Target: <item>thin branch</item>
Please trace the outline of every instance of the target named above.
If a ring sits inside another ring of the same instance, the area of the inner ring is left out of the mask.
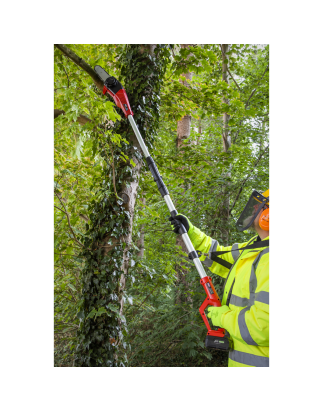
[[[83,214],[79,214],[80,217],[86,222],[90,221],[89,220],[89,218]]]
[[[83,248],[85,246],[80,242],[79,242],[70,223],[70,220],[69,215],[66,210],[65,206],[57,194],[55,192],[56,197],[57,197],[64,208],[64,210],[55,205],[53,206],[55,207],[61,211],[67,216],[68,224],[73,236],[75,241]]]
[[[54,333],[57,334],[64,334],[69,332],[73,332],[78,330],[78,327],[74,327],[76,328],[71,328],[66,331],[56,331],[55,329]]]
[[[257,165],[269,147],[268,145],[263,151],[255,163],[252,170],[250,172],[247,176],[242,183],[242,184],[234,202],[234,203],[229,211],[230,215],[236,203],[239,198],[242,191],[244,185],[249,178],[251,174],[254,170]]]
[[[83,115],[80,115],[77,119],[76,121],[83,125],[89,122],[92,122],[92,120],[87,117]],[[65,111],[64,110],[54,109],[54,119],[61,115],[65,115]]]
[[[71,254],[64,253],[60,252],[54,252],[54,254],[59,255],[66,255],[70,257],[72,256],[75,257],[82,258],[86,258],[84,257],[80,257],[79,255]]]
[[[227,65],[227,70],[230,76],[236,85],[240,92],[241,92],[241,90],[239,86],[233,77],[233,76],[230,71]],[[225,58],[225,56],[222,46],[222,44],[219,44],[220,46],[223,58]]]
[[[55,92],[60,89],[64,89],[69,87],[65,86],[63,87],[61,87],[54,89],[54,93]]]
[[[62,66],[63,68],[68,80],[68,89],[70,85],[70,83],[69,78],[66,70],[63,64]]]
[[[67,288],[66,287],[66,291],[67,291],[70,296],[71,294],[72,299],[73,297],[74,302],[77,302],[77,300],[74,296],[72,292]]]
[[[263,74],[257,84],[255,89],[253,91],[248,99],[246,105],[245,103],[245,107],[246,109],[249,104],[250,100],[253,96],[258,87],[266,72],[269,68],[269,62]]]
[[[157,283],[153,290],[148,294],[139,306],[137,310],[132,315],[130,318],[133,318],[137,313],[141,307],[148,298],[150,296],[151,296],[159,284]]]
[[[263,74],[258,82],[257,86],[256,87],[251,94],[247,101],[245,105],[245,107],[246,109],[248,105],[250,100],[255,93],[259,84],[263,78],[267,70],[270,65],[270,63],[269,62]],[[238,130],[233,141],[234,145],[236,142],[239,134],[239,130]],[[239,127],[240,127],[243,121],[243,118],[240,122]]]
[[[58,297],[66,299],[69,303],[70,302],[73,301],[66,296],[62,294],[59,294]]]
[[[72,270],[72,272],[81,290],[82,287],[77,276],[75,271],[77,270]],[[62,264],[64,272],[64,276],[68,275],[66,273],[66,266],[65,268],[63,261]],[[59,267],[61,266],[57,265],[55,266]]]
[[[75,323],[65,322],[64,321],[55,319],[55,323],[56,327],[61,326],[66,326],[77,327],[77,325]]]
[[[81,68],[90,75],[94,82],[97,87],[102,91],[103,89],[103,82],[90,65],[89,65],[81,58],[75,53],[73,51],[63,44],[54,44],[54,46],[60,50],[64,55],[70,59]]]

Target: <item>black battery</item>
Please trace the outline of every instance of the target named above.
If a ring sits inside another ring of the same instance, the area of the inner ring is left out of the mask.
[[[213,349],[224,350],[226,351],[229,350],[229,339],[226,337],[217,337],[209,335],[207,335],[206,338],[205,343],[205,347],[209,349]]]

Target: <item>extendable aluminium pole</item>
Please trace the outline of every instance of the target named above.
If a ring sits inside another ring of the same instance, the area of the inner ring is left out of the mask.
[[[141,135],[133,118],[133,113],[131,109],[127,95],[121,83],[115,78],[111,76],[100,66],[93,68],[104,83],[103,94],[108,93],[113,99],[118,107],[121,108],[126,117],[129,121],[137,138],[147,164],[151,172],[160,192],[166,203],[172,217],[174,217],[178,214],[168,192],[167,188],[160,175],[157,167],[154,161],[150,155]],[[201,278],[200,282],[204,289],[207,296],[200,308],[199,311],[208,330],[205,342],[206,347],[224,350],[229,349],[229,341],[225,334],[225,329],[216,327],[214,331],[204,312],[208,306],[220,307],[221,303],[212,282],[211,277],[207,276],[197,253],[190,239],[184,226],[181,224],[179,231],[187,248],[189,257],[193,262]]]
[[[154,161],[150,155],[141,135],[134,120],[132,115],[128,115],[128,119],[135,133],[143,153],[148,166],[151,172],[160,192],[166,203],[172,217],[174,217],[178,214],[168,192],[167,188],[162,179],[160,175],[157,167]],[[181,223],[181,227],[179,231],[181,235],[189,253],[189,258],[192,259],[199,274],[201,278],[207,277],[204,268],[192,243],[190,239],[184,226]]]
[[[190,259],[192,259],[201,278],[200,282],[206,292],[207,296],[199,310],[201,316],[208,330],[205,345],[208,348],[213,348],[223,350],[229,350],[229,341],[225,334],[225,330],[221,328],[212,329],[211,324],[206,317],[205,310],[208,306],[214,306],[219,307],[221,304],[210,277],[206,275],[204,268],[183,224],[182,223],[178,233],[181,235],[189,253],[188,255]],[[166,203],[172,217],[174,217],[178,214],[168,192],[167,188],[160,175],[157,167],[154,161],[150,155],[141,135],[133,118],[132,114],[128,114],[127,117],[135,133],[140,146],[144,155],[145,159],[160,192]]]

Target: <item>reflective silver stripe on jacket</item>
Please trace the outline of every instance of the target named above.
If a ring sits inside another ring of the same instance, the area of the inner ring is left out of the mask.
[[[265,300],[266,298],[265,292],[255,293],[257,286],[257,278],[255,273],[259,262],[262,256],[269,253],[269,247],[262,251],[261,251],[255,260],[252,265],[250,278],[249,283],[249,288],[250,296],[248,304],[239,314],[238,318],[238,322],[240,333],[242,338],[247,344],[252,345],[258,345],[251,336],[246,323],[245,313],[247,312],[254,303],[257,297],[257,301],[264,302],[262,299]],[[269,292],[268,294],[268,304],[269,302]]]
[[[210,259],[211,255],[211,252],[215,252],[217,248],[218,243],[219,242],[213,239],[212,238],[211,246],[209,250],[209,257],[206,257],[204,261],[201,262],[208,267],[211,267],[214,262]]]
[[[239,307],[245,307],[249,305],[249,300],[248,298],[244,298],[237,296],[233,294],[232,293],[229,304],[232,304]]]
[[[253,304],[250,304],[250,299],[246,298],[242,298],[233,294],[232,293],[229,304],[236,305],[234,306],[241,307],[251,306]],[[261,291],[255,294],[255,301],[261,302],[269,305],[269,292]]]
[[[229,352],[229,359],[240,363],[246,365],[258,367],[269,367],[269,358],[247,353],[242,352],[240,351],[232,350],[230,351]]]
[[[231,273],[233,273],[233,269],[236,263],[236,260],[235,262],[232,266],[226,278],[223,288],[224,291],[225,289],[225,288],[230,277]],[[250,245],[256,238],[256,236],[252,237],[254,238],[251,238],[247,244],[248,245]]]
[[[237,249],[239,248],[239,244],[238,243],[234,243],[236,244],[233,244],[231,251],[232,256],[235,262],[239,257],[240,255],[240,253]]]
[[[250,345],[254,345],[256,346],[258,345],[253,339],[250,334],[249,330],[247,326],[245,316],[245,312],[249,310],[250,308],[251,307],[247,306],[239,313],[238,319],[238,323],[241,336],[246,343]]]
[[[257,293],[256,294],[255,301],[258,301],[269,305],[269,292],[261,291]]]

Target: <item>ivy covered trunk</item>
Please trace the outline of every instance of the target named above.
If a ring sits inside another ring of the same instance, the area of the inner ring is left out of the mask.
[[[75,356],[75,366],[125,366],[126,359],[117,352],[121,345],[126,346],[122,336],[126,333],[126,320],[123,314],[123,305],[126,298],[125,285],[129,267],[133,264],[132,231],[135,204],[141,169],[144,163],[138,143],[129,123],[120,112],[121,120],[115,124],[106,124],[98,128],[96,136],[101,155],[106,160],[105,178],[96,189],[99,193],[91,207],[90,219],[85,237],[83,254],[85,261],[83,272],[82,306],[79,316],[81,322]],[[152,147],[159,120],[159,95],[167,61],[168,52],[164,48],[153,45],[127,45],[118,61],[122,76],[120,80],[127,92],[135,120],[148,147]],[[119,137],[114,144],[104,137],[113,130]]]

